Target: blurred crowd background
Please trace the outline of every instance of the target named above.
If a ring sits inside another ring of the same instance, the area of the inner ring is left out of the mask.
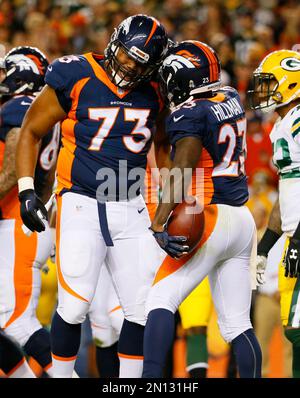
[[[155,16],[164,24],[171,38],[175,41],[195,39],[208,43],[218,52],[222,65],[222,77],[223,83],[237,88],[247,108],[248,131],[247,136],[248,155],[246,163],[246,170],[249,177],[251,196],[248,204],[255,218],[259,238],[264,232],[270,211],[277,196],[277,174],[271,160],[272,149],[268,136],[277,115],[268,116],[250,111],[247,106],[246,92],[249,86],[251,74],[265,55],[274,50],[284,48],[290,49],[300,43],[300,4],[299,0],[137,0],[0,0],[0,43],[8,49],[20,45],[29,45],[36,46],[46,53],[50,61],[65,54],[78,54],[90,51],[103,53],[114,27],[128,16],[141,13]],[[267,297],[272,306],[273,315],[268,315],[262,305],[254,307],[254,319],[259,323],[271,317],[272,322],[262,328],[260,338],[267,353],[271,345],[270,357],[273,364],[265,363],[264,376],[290,376],[290,365],[289,360],[290,350],[281,333],[279,315],[279,301],[276,282],[277,274],[276,266],[269,276],[268,289],[263,289],[258,293],[259,297]],[[93,365],[87,367],[87,363],[93,363],[93,350],[88,329],[83,342],[81,374],[85,376],[95,376]],[[180,342],[182,338],[179,333],[174,364],[174,376],[184,376],[184,368],[181,359],[184,355],[184,346]],[[211,360],[228,357],[228,349],[217,338],[210,344]],[[210,376],[225,376],[225,365]]]

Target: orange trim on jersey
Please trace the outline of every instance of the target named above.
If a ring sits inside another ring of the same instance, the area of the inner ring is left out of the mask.
[[[157,208],[158,204],[156,203],[146,203],[147,208],[151,222],[152,222],[156,213]]]
[[[18,364],[12,369],[7,373],[6,372],[6,376],[10,377],[11,375],[15,373],[16,370],[22,366],[25,362],[26,361],[25,358],[22,358]]]
[[[159,85],[157,82],[151,81],[150,83],[151,85],[154,89],[157,95],[159,104],[159,112],[161,112],[164,108],[164,102],[160,92]]]
[[[88,53],[84,54],[84,56],[87,60],[91,66],[97,78],[103,83],[117,96],[122,99],[123,98],[130,92],[128,91],[120,90],[109,78],[105,71],[96,61],[93,56],[93,52]]]
[[[148,43],[152,37],[157,27],[157,21],[156,23],[155,19],[153,19],[153,23],[151,31],[149,36],[148,37],[146,42],[144,46],[145,47]]]
[[[16,219],[21,220],[20,211],[20,206],[18,198],[18,190],[17,186],[15,186],[0,200],[0,204],[1,214],[3,219]]]
[[[139,360],[143,360],[144,358],[144,356],[129,355],[125,354],[118,353],[118,357],[128,359]]]
[[[5,143],[2,141],[0,141],[0,169],[2,169],[3,159],[4,159]]]
[[[75,135],[74,131],[77,121],[72,119],[66,119],[61,123],[62,131],[62,145],[59,152],[57,164],[57,180],[58,184],[55,192],[59,194],[63,188],[69,189],[73,186],[71,177],[72,169],[73,162],[75,157],[74,153],[76,148]]]
[[[182,267],[192,258],[196,251],[200,249],[204,245],[211,235],[214,230],[217,221],[218,213],[218,209],[217,205],[209,205],[204,208],[205,229],[201,240],[195,249],[189,254],[185,256],[181,259],[177,260],[169,256],[166,257],[159,269],[155,277],[153,284],[154,285],[163,279],[169,276]]]
[[[90,77],[86,77],[88,78],[84,78],[76,82],[73,87],[70,94],[70,98],[72,99],[72,106],[68,114],[68,116],[71,120],[72,119],[76,120],[76,112],[78,108],[78,105],[80,94],[83,88],[87,83],[90,79]]]
[[[64,361],[64,362],[76,360],[77,356],[77,355],[70,357],[64,357],[58,356],[52,353],[51,354],[52,356],[55,360]]]
[[[33,275],[33,263],[35,259],[37,250],[37,233],[33,233],[30,237],[26,236],[21,228],[22,224],[22,220],[16,220],[14,228],[15,259],[14,262],[14,279],[15,301],[14,311],[4,327],[5,329],[10,325],[19,317],[24,313],[27,308],[32,295]]]
[[[62,201],[62,197],[57,195],[56,197],[57,203],[57,212],[56,233],[56,255],[57,269],[58,279],[61,286],[61,287],[71,295],[85,302],[88,302],[88,300],[84,298],[77,293],[72,289],[68,285],[64,279],[63,276],[60,265],[60,233],[61,215]]]
[[[147,163],[146,171],[144,181],[144,199],[147,206],[149,215],[151,220],[153,218],[157,208],[159,200],[158,195],[158,186],[155,181],[151,171],[151,169]]]
[[[215,97],[211,98],[207,98],[207,100],[214,102],[223,102],[226,98],[226,96],[222,93],[217,93],[217,95]]]
[[[110,314],[122,308],[121,307],[120,305],[118,306],[117,306],[110,311],[109,310],[109,314]]]
[[[193,171],[192,179],[191,194],[199,199],[202,204],[204,200],[204,205],[207,205],[211,203],[211,200],[214,194],[214,186],[212,176],[214,165],[213,160],[210,155],[208,151],[203,147],[201,157],[197,165],[196,169],[202,169],[203,174],[199,173],[199,170],[197,174],[195,169],[194,173]]]
[[[218,72],[217,59],[215,55],[210,51],[210,49],[200,43],[201,42],[195,41],[190,41],[202,50],[206,55],[209,61],[210,75],[210,79],[212,82],[218,80]]]

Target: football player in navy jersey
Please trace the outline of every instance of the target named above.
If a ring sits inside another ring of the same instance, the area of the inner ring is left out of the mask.
[[[57,165],[57,262],[59,285],[59,304],[51,327],[53,363],[56,377],[71,377],[80,342],[81,324],[84,320],[95,292],[101,265],[105,262],[112,277],[125,317],[119,341],[120,377],[140,377],[142,372],[143,348],[143,333],[145,321],[144,303],[156,269],[160,262],[158,247],[149,230],[150,222],[139,188],[143,181],[148,152],[155,132],[156,119],[163,107],[157,84],[150,79],[163,59],[167,49],[168,38],[164,28],[155,18],[143,15],[135,15],[124,20],[114,32],[103,56],[92,53],[62,57],[51,64],[46,74],[46,86],[30,107],[22,127],[17,156],[17,170],[22,219],[31,230],[43,229],[43,220],[34,217],[38,210],[45,214],[45,209],[39,200],[34,188],[34,172],[37,150],[40,140],[54,123],[62,120],[62,142]]]
[[[174,327],[174,314],[180,304],[197,285],[208,275],[213,299],[217,313],[220,330],[225,340],[232,343],[237,359],[240,376],[252,378],[260,377],[261,369],[261,352],[250,321],[251,286],[250,261],[252,249],[255,243],[255,225],[252,215],[244,205],[248,198],[248,189],[244,168],[246,123],[244,110],[237,91],[230,87],[220,88],[220,63],[216,54],[212,48],[198,41],[185,41],[172,48],[165,59],[160,70],[163,90],[166,94],[172,111],[166,122],[166,130],[172,145],[172,170],[181,170],[174,178],[167,181],[162,194],[162,198],[151,226],[154,236],[162,248],[169,254],[157,271],[154,282],[146,303],[146,311],[148,315],[144,339],[144,364],[143,377],[162,377],[165,359],[172,342]],[[199,211],[204,211],[205,227],[201,241],[191,253],[183,253],[179,248],[189,249],[185,242],[170,246],[171,237],[165,228],[168,217],[177,204],[182,200],[189,188],[199,201]]]
[[[36,314],[37,303],[40,291],[40,270],[50,254],[52,247],[52,239],[49,227],[41,234],[33,233],[30,237],[26,236],[22,230],[22,221],[20,216],[15,161],[16,148],[20,133],[20,128],[25,114],[35,97],[44,85],[44,78],[48,62],[44,54],[34,47],[23,46],[14,48],[3,58],[0,91],[2,105],[0,109],[0,255],[0,326],[8,336],[13,337],[23,348],[27,355],[32,356],[48,374],[52,375],[52,364],[49,332],[45,330],[37,319]],[[35,171],[35,187],[36,191],[43,201],[47,201],[52,191],[59,138],[59,126],[48,130],[37,151],[38,162]]]

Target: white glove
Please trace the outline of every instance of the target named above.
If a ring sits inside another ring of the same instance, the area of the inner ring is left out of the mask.
[[[267,264],[267,259],[265,256],[261,255],[257,255],[256,270],[256,278],[258,285],[262,285],[266,282],[265,275],[265,271]]]

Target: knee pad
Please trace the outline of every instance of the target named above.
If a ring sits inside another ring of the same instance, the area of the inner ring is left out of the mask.
[[[150,292],[149,296],[147,300],[145,312],[146,317],[147,319],[149,314],[152,310],[159,309],[165,309],[175,314],[178,308],[180,303],[172,301],[171,299],[167,301],[165,297],[160,297],[159,295],[155,295]]]
[[[89,309],[89,303],[84,302],[77,299],[75,303],[75,297],[74,300],[65,300],[63,304],[60,304],[58,308],[57,307],[57,312],[64,321],[70,324],[79,324],[83,323],[85,319]]]
[[[294,328],[288,329],[286,328],[284,332],[286,337],[293,345],[293,346],[300,347],[300,329],[298,328]]]
[[[100,326],[93,324],[91,326],[93,338],[94,341],[96,346],[100,348],[104,348],[109,347],[116,343],[118,341],[119,335],[117,335],[112,327],[106,326],[103,327],[99,325]]]
[[[109,347],[116,343],[119,339],[120,334],[124,318],[123,312],[121,308],[119,308],[113,311],[99,317],[99,312],[97,318],[95,318],[94,314],[89,313],[89,315],[91,326],[93,338],[96,346],[102,348]]]
[[[17,319],[5,329],[5,333],[9,336],[13,338],[23,347],[27,342],[32,335],[38,330],[42,328],[42,326],[36,317],[31,317],[25,318],[21,316]]]
[[[246,320],[243,322],[240,321],[240,319],[233,319],[231,320],[227,320],[224,322],[218,321],[220,332],[222,336],[227,343],[229,343],[242,333],[249,329],[252,329],[252,325],[250,319]]]
[[[110,313],[109,316],[110,322],[118,340],[120,334],[124,319],[124,315],[122,310],[120,307],[119,309]]]
[[[145,306],[143,305],[137,305],[133,306],[123,307],[124,313],[124,317],[127,321],[138,324],[142,326],[145,326],[146,322],[145,310]]]

